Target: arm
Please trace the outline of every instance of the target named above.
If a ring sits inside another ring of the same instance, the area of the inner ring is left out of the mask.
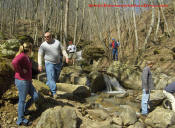
[[[38,69],[41,73],[42,69],[42,60],[44,52],[43,47],[41,45],[38,52]]]
[[[24,61],[23,58],[25,57],[18,56],[14,58],[12,62],[13,67],[15,71],[16,73],[17,71],[20,75],[24,75],[27,71],[28,70],[23,67],[24,66],[23,61]],[[22,63],[21,64],[21,62],[22,62]]]
[[[143,72],[142,73],[142,84],[144,85],[142,85],[145,90],[147,91],[148,89],[148,72],[149,72],[148,68],[144,68]]]
[[[60,41],[60,48],[62,52],[63,56],[65,56],[66,60],[66,63],[68,63],[69,59],[68,60],[68,55],[66,51],[62,45]]]

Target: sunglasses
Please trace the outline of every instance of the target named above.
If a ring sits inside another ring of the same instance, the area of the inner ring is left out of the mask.
[[[44,38],[50,38],[52,36],[44,36]]]

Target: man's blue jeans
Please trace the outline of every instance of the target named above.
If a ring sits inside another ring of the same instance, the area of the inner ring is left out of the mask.
[[[142,112],[143,116],[144,114],[148,114],[148,106],[150,94],[150,90],[148,94],[147,95],[145,89],[143,89],[142,92],[142,99],[141,104]]]
[[[53,64],[49,62],[45,62],[45,65],[47,77],[47,81],[46,85],[48,85],[52,93],[52,95],[55,95],[56,93],[56,83],[59,77],[61,70],[61,63],[57,64]]]
[[[32,81],[21,80],[15,79],[15,84],[17,87],[19,94],[18,110],[18,119],[16,123],[19,125],[19,124],[23,122],[26,123],[28,122],[28,120],[24,118],[24,114],[26,110],[27,112],[27,109],[31,106],[33,102],[37,101],[38,97],[38,94],[35,89],[33,85],[32,86]],[[25,103],[26,97],[28,93],[31,97],[28,101],[29,102]]]
[[[113,48],[112,52],[113,56],[113,60],[118,60],[118,49]]]

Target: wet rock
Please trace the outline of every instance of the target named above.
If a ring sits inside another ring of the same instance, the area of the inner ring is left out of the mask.
[[[124,88],[134,89],[136,90],[141,89],[141,73],[137,67],[129,66],[127,64],[123,64],[118,61],[117,62],[113,62],[109,67],[107,70],[107,73],[112,74],[117,78],[117,80],[121,81],[121,85],[122,84]]]
[[[156,109],[149,114],[145,121],[146,124],[151,126],[152,127],[165,128],[175,124],[175,113],[172,111],[168,109],[165,109],[158,107]]]
[[[96,71],[92,72],[89,74],[90,84],[91,82],[90,86],[91,92],[95,93],[99,91],[102,91],[106,89],[105,82],[103,76],[104,75]]]
[[[71,107],[66,106],[64,107],[58,107],[60,106],[49,109],[42,113],[41,117],[37,124],[36,128],[77,128],[78,117],[77,117],[75,109]]]

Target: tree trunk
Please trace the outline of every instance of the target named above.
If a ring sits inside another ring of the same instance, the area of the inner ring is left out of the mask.
[[[68,22],[68,18],[69,4],[69,0],[66,0],[66,1],[65,5],[66,3],[65,8],[65,15],[64,19],[65,17],[64,22],[65,20],[64,27],[64,41],[63,45],[66,46],[67,39],[68,33],[67,35]]]
[[[75,19],[74,32],[74,36],[73,43],[74,45],[76,41],[77,31],[78,17],[78,13],[79,5],[78,7],[79,2],[80,1],[76,0],[76,14]]]
[[[135,7],[132,8],[133,15],[133,19],[134,23],[135,32],[136,46],[137,51],[138,49],[138,40],[137,29],[136,22],[135,11]],[[132,0],[132,4],[134,4],[134,1]]]
[[[154,24],[155,15],[154,6],[152,6],[152,15],[151,24],[147,35],[144,42],[144,48],[143,48],[145,51],[147,43],[148,39],[149,38],[153,28]],[[152,5],[153,5],[153,4],[152,0],[150,0]]]
[[[158,7],[158,18],[156,30],[154,39],[156,42],[157,38],[157,34],[159,29],[160,23],[160,11]]]

